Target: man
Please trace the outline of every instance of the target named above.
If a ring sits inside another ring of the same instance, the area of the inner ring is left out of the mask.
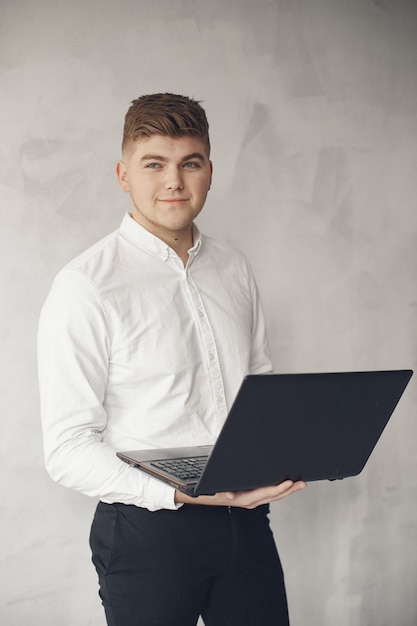
[[[208,123],[200,103],[176,94],[154,94],[134,100],[125,118],[122,159],[117,164],[117,177],[122,190],[130,195],[130,213],[124,217],[120,228],[68,264],[56,278],[41,314],[39,333],[39,368],[46,465],[52,477],[63,484],[100,499],[92,526],[90,542],[100,585],[100,593],[109,626],[193,626],[201,614],[207,626],[281,626],[289,623],[282,570],[269,525],[268,504],[298,491],[306,484],[286,482],[276,486],[242,492],[191,498],[117,460],[116,450],[213,444],[244,376],[271,371],[262,311],[252,273],[241,255],[201,234],[193,222],[203,206],[212,180]]]

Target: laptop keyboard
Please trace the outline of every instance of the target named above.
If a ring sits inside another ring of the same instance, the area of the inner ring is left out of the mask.
[[[173,475],[179,479],[185,481],[198,479],[200,476],[207,462],[208,456],[203,456],[201,457],[195,457],[175,459],[167,459],[158,461],[154,461],[150,464],[158,469]]]

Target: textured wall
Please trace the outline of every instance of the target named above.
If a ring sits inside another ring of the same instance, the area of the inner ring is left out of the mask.
[[[410,0],[161,0],[149,3],[142,0],[34,0],[0,0],[0,129],[1,291],[2,295],[0,384],[1,402],[1,509],[2,543],[0,622],[8,626],[35,624],[46,626],[103,625],[87,543],[94,502],[50,482],[43,468],[36,375],[35,340],[38,312],[54,275],[67,260],[118,225],[128,200],[117,188],[112,168],[119,155],[122,118],[132,97],[157,90],[181,92],[204,100],[211,126],[215,183],[199,223],[204,230],[244,250],[254,267],[264,302],[277,371],[306,371],[414,367],[416,363],[417,191],[417,4]],[[285,567],[293,626],[415,626],[417,622],[417,425],[415,411],[417,380],[413,381],[362,475],[339,484],[311,484],[305,492],[273,507],[272,522]]]

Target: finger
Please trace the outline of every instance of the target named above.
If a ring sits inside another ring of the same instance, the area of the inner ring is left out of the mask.
[[[287,480],[283,482],[276,485],[280,490],[285,491],[293,487],[294,483],[294,482],[290,480]]]
[[[274,498],[275,500],[279,500],[284,498],[297,492],[307,487],[306,483],[302,481],[299,481],[295,483],[288,489],[278,494],[276,498]]]
[[[288,492],[293,488],[294,484],[292,480],[287,480],[277,485],[268,486],[258,490],[260,497],[274,498]]]
[[[301,489],[307,486],[307,484],[303,481],[298,481],[294,482],[290,481],[285,481],[276,486],[283,492],[289,491],[293,491]]]

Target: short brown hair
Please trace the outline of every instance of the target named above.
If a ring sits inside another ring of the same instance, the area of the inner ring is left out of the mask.
[[[173,137],[192,136],[200,138],[206,145],[209,154],[210,153],[209,126],[205,112],[198,101],[185,96],[168,93],[157,93],[142,96],[133,101],[125,116],[122,146],[123,151],[130,142],[135,141],[141,137],[149,137],[156,134]]]

